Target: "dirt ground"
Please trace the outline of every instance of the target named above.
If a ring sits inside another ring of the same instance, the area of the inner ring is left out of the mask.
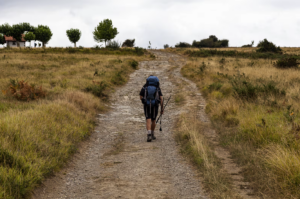
[[[153,51],[157,58],[152,61],[144,61],[139,64],[140,69],[131,74],[129,82],[124,86],[118,89],[112,96],[112,110],[106,114],[99,115],[98,119],[99,123],[95,131],[74,156],[68,165],[53,177],[45,181],[42,186],[34,192],[32,199],[51,198],[68,198],[72,199],[87,198],[154,198],[158,199],[195,198],[200,199],[209,198],[202,188],[200,175],[194,167],[179,152],[179,147],[174,138],[174,124],[180,113],[190,107],[197,107],[199,119],[204,122],[210,122],[204,112],[205,101],[194,84],[181,76],[180,69],[185,63],[185,59],[177,55],[157,51]],[[171,99],[163,117],[161,133],[158,125],[156,129],[157,140],[147,143],[146,138],[145,120],[142,105],[139,98],[139,92],[149,75],[156,75],[160,79],[162,92],[166,100],[170,95],[174,96],[179,85],[184,85],[184,88],[194,93],[180,109],[174,102],[174,97]],[[236,178],[235,188],[241,197],[248,198],[249,189],[242,187],[248,185],[239,174],[239,169],[230,159],[230,155],[224,150],[217,147],[216,152],[224,164],[225,169]],[[207,132],[212,140],[217,140],[213,130]]]

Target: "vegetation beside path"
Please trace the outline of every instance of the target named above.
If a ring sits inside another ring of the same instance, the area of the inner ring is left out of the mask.
[[[231,180],[229,174],[224,171],[222,164],[219,158],[215,155],[212,144],[208,140],[203,133],[207,127],[201,122],[197,116],[196,112],[190,111],[189,114],[181,114],[179,119],[177,123],[176,134],[175,138],[177,142],[181,144],[181,152],[185,155],[189,156],[194,164],[201,171],[203,178],[202,184],[204,185],[205,190],[207,190],[211,198],[226,198],[239,199],[242,197],[239,197],[233,188]]]
[[[246,181],[250,182],[255,194],[260,197],[269,198],[300,198],[300,193],[299,189],[300,181],[300,155],[299,150],[300,144],[299,140],[300,130],[300,105],[299,107],[300,72],[298,68],[284,69],[280,69],[274,66],[274,60],[266,59],[255,59],[236,57],[209,56],[207,57],[191,57],[187,63],[182,69],[182,74],[196,83],[201,92],[205,97],[207,101],[206,111],[219,135],[220,135],[221,145],[229,150],[232,156],[235,160],[243,169],[243,175]],[[288,51],[283,47],[284,54],[289,54],[298,55],[299,49],[295,48],[294,51]],[[167,51],[174,51],[173,48]],[[196,138],[197,141],[203,138]]]
[[[59,169],[67,161],[71,154],[75,152],[79,142],[89,135],[95,126],[95,114],[107,110],[105,103],[108,101],[108,96],[117,86],[125,84],[130,73],[138,68],[138,61],[149,59],[148,55],[139,56],[135,49],[127,50],[98,50],[90,50],[91,53],[81,49],[69,52],[69,49],[20,49],[0,49],[0,87],[2,91],[0,98],[0,198],[25,198],[43,179]],[[85,52],[76,52],[80,50]]]

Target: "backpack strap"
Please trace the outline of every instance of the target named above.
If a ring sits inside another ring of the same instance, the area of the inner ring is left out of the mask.
[[[147,95],[147,87],[145,87],[147,86],[143,87],[145,91],[144,95],[144,99],[146,99]]]

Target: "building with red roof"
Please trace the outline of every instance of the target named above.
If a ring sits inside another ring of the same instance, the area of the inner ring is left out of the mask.
[[[11,36],[6,36],[4,35],[5,40],[7,47],[18,47],[17,44],[17,43],[16,39]],[[19,47],[25,47],[25,45],[26,39],[25,41],[24,36],[26,35],[22,34],[22,38],[20,42],[19,40]]]

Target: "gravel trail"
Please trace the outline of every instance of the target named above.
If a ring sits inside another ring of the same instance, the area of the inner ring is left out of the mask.
[[[177,87],[183,79],[179,78],[173,78],[180,76],[179,72],[184,63],[184,59],[176,55],[157,51],[153,51],[157,57],[155,60],[140,62],[140,69],[131,74],[129,82],[124,86],[118,89],[112,96],[112,110],[106,114],[99,115],[98,119],[99,123],[94,132],[87,141],[83,143],[78,153],[76,153],[66,168],[61,171],[53,177],[45,181],[42,186],[34,192],[33,199],[49,198],[53,199],[58,198],[68,198],[72,199],[87,198],[152,198],[161,199],[192,198],[203,199],[207,197],[202,188],[199,175],[197,172],[179,152],[179,148],[173,137],[174,128],[174,124],[181,111],[176,106],[172,97],[163,118],[163,131],[159,133],[159,125],[156,129],[156,134],[157,140],[147,143],[146,138],[145,120],[143,113],[142,105],[139,99],[139,92],[149,75],[156,75],[160,79],[162,92],[163,92],[165,99],[175,94]]]

